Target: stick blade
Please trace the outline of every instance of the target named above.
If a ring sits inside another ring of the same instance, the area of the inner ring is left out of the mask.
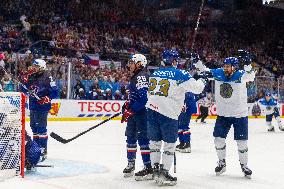
[[[51,132],[50,135],[51,137],[60,142],[64,144],[68,143],[69,141],[65,139],[53,132]]]

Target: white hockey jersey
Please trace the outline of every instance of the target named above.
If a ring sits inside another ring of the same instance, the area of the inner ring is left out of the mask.
[[[184,104],[185,92],[191,92],[195,94],[200,94],[203,90],[205,85],[202,80],[194,80],[188,72],[171,67],[168,68],[162,68],[154,71],[154,73],[150,76],[149,81],[148,97],[148,101],[146,107],[151,109],[164,115],[172,119],[178,120],[178,117],[181,111]]]
[[[243,70],[238,70],[229,78],[226,77],[222,68],[218,69],[211,69],[210,71],[213,75],[215,82],[215,91],[216,107],[217,115],[227,117],[234,117],[239,118],[248,116],[247,91],[246,83],[250,81],[254,81],[255,75],[255,71],[247,72]]]
[[[272,97],[271,97],[269,101],[265,101],[267,100],[264,98],[263,98],[258,101],[265,111],[264,110],[265,114],[266,115],[270,115],[274,113],[276,109],[278,111],[279,104],[278,104],[277,100]]]

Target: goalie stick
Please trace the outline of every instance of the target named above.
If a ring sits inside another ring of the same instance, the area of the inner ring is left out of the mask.
[[[86,130],[69,139],[65,139],[60,136],[57,134],[53,132],[50,133],[50,136],[59,142],[65,144],[70,142],[77,138],[94,129],[107,122],[116,117],[120,115],[121,114],[120,112],[113,115],[113,116],[109,118],[94,126],[93,126]]]

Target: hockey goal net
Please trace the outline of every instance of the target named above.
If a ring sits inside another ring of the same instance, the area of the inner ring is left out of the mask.
[[[0,179],[4,177],[10,177],[18,175],[24,176],[25,152],[25,97],[23,93],[13,92],[0,92]]]

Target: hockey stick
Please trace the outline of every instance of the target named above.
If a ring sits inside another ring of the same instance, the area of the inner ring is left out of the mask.
[[[202,13],[202,12],[204,5],[204,0],[202,0],[202,1],[199,11],[196,23],[196,25],[193,32],[192,38],[192,42],[190,46],[190,50],[191,56],[192,57],[194,47],[197,34],[199,26],[200,20]],[[184,66],[187,68],[189,67],[188,63]],[[192,61],[190,61],[191,67],[193,66],[192,63]]]
[[[174,173],[176,173],[176,153],[174,151]]]
[[[120,112],[113,115],[113,116],[109,118],[94,126],[93,126],[87,130],[84,131],[69,139],[65,139],[60,136],[57,134],[53,132],[50,133],[50,136],[56,140],[64,144],[69,143],[71,141],[72,141],[77,138],[92,130],[95,128],[96,128],[105,123],[116,117],[120,115],[121,114]]]
[[[28,91],[28,94],[33,95],[37,100],[41,100],[41,98],[36,94],[32,91],[28,89],[26,85],[22,83],[18,77],[8,73],[6,69],[4,67],[0,66],[0,70],[1,68],[5,73],[7,75],[11,76],[11,78],[15,79],[24,89]]]
[[[54,165],[35,165],[32,167],[41,167],[54,168]]]

